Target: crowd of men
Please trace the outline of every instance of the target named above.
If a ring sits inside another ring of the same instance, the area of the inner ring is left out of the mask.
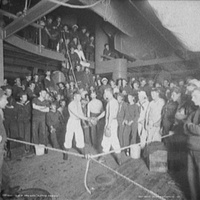
[[[18,130],[18,136],[24,141],[47,145],[50,144],[55,148],[69,150],[72,146],[73,137],[75,137],[76,146],[82,154],[85,154],[85,132],[86,128],[90,127],[91,145],[99,152],[107,152],[112,148],[117,151],[114,153],[117,164],[121,164],[121,154],[120,147],[123,147],[140,142],[142,150],[148,144],[154,141],[163,141],[169,151],[176,143],[176,136],[185,134],[185,145],[187,142],[188,152],[188,174],[191,191],[193,195],[197,195],[196,188],[197,184],[196,179],[200,169],[200,157],[199,153],[200,147],[199,115],[200,97],[200,81],[188,77],[186,81],[182,80],[176,81],[163,80],[162,84],[151,79],[139,78],[131,78],[128,83],[127,79],[110,80],[92,75],[89,70],[86,75],[90,74],[90,82],[61,82],[56,85],[57,89],[53,90],[51,76],[51,72],[47,69],[44,81],[39,81],[38,75],[34,76],[33,81],[31,75],[22,81],[18,78],[12,87],[6,83],[2,88],[5,93],[8,102],[1,114],[4,118],[4,125],[8,137],[13,137],[12,133],[13,123],[17,124]],[[9,142],[7,142],[7,157],[11,158]],[[162,136],[171,134],[174,139],[168,138],[162,140]],[[29,145],[25,145],[25,153],[32,151]],[[126,156],[130,155],[129,148],[125,152]],[[68,157],[66,152],[63,157],[66,161]],[[100,162],[104,159],[100,157]]]
[[[95,39],[93,34],[89,30],[86,26],[82,26],[80,27],[76,24],[71,25],[64,23],[63,22],[62,18],[59,16],[54,17],[50,16],[46,17],[46,16],[36,22],[42,26],[41,33],[41,44],[46,48],[51,49],[55,51],[60,52],[66,55],[71,49],[72,47],[75,51],[77,49],[78,45],[81,45],[81,50],[83,51],[84,55],[84,56],[80,58],[84,61],[86,60],[89,61],[94,61],[94,52],[95,50],[94,45],[94,41]],[[32,27],[28,26],[30,27],[24,29],[23,32],[22,36],[27,40],[31,42],[38,43],[39,39],[38,40],[39,35],[37,31]]]

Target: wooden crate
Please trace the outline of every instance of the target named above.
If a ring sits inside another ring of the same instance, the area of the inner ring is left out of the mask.
[[[167,150],[165,146],[162,142],[157,142],[157,141],[149,144],[146,149],[146,157],[147,165],[150,171],[157,172],[167,172],[168,170],[168,161],[167,163],[168,158],[168,154]]]
[[[165,150],[158,150],[154,152],[150,154],[149,155],[148,160],[149,170],[155,172],[167,172],[168,170],[167,153],[167,151]]]

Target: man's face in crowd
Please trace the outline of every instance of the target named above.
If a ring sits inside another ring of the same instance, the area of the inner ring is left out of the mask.
[[[200,91],[194,91],[192,94],[192,100],[196,106],[200,106]]]
[[[12,90],[7,88],[5,91],[7,97],[10,97],[12,94]]]
[[[7,96],[5,95],[3,95],[0,99],[0,108],[3,109],[5,108],[8,102],[7,100]]]

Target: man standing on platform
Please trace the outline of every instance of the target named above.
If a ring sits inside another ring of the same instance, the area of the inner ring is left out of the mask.
[[[200,189],[199,191],[200,185],[200,89],[198,88],[192,92],[192,100],[197,107],[198,105],[198,109],[190,114],[186,121],[184,125],[184,129],[185,133],[187,136],[187,146],[188,150],[187,163],[187,168],[188,166],[187,172],[189,185],[190,193],[191,197],[189,198],[192,200],[199,200],[200,198]]]
[[[80,152],[85,155],[85,147],[83,130],[81,124],[81,120],[91,121],[90,120],[90,118],[84,116],[81,105],[81,94],[78,92],[74,92],[73,97],[73,101],[70,102],[68,106],[69,116],[68,123],[67,121],[65,140],[64,146],[68,151],[71,147],[72,149],[72,140],[75,135],[76,147],[79,148]],[[68,156],[66,153],[64,159],[67,160]]]
[[[114,98],[112,89],[110,88],[106,88],[104,92],[104,97],[108,102],[106,106],[106,112],[105,123],[103,139],[101,144],[104,152],[106,153],[110,151],[111,147],[115,150],[115,158],[118,165],[121,165],[121,157],[120,153],[121,153],[119,140],[118,137],[118,124],[117,117],[119,106],[118,101]]]

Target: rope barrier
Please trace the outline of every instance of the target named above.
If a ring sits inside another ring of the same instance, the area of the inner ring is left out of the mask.
[[[125,176],[117,171],[102,163],[92,158],[91,158],[93,161],[108,169],[116,174],[121,177],[135,185],[147,192],[159,199],[162,200],[166,200],[166,199],[162,197],[150,190],[144,187],[131,179]]]
[[[129,148],[134,145],[133,144],[119,149],[117,150],[112,150],[108,152],[94,155],[86,154],[87,155],[78,154],[76,153],[63,150],[50,147],[44,146],[43,144],[44,148],[54,151],[62,153],[66,153],[77,157],[86,158],[87,160],[86,168],[84,176],[84,185],[88,193],[91,194],[91,192],[88,186],[87,185],[87,178],[89,170],[90,162],[92,160],[97,163],[108,169],[116,174],[121,177],[137,186],[142,189],[154,196],[161,200],[167,200],[150,190],[146,188],[129,178],[121,174],[115,170],[104,164],[94,159],[96,158],[110,154],[120,150],[122,150],[121,151]],[[24,144],[34,146],[38,144],[36,144],[27,142],[10,138],[7,138],[7,140]],[[172,136],[171,134],[167,134],[169,135],[162,136],[161,139],[166,138]],[[140,145],[142,143],[137,143],[137,145]]]
[[[92,157],[90,158],[95,158],[107,155],[113,153],[114,153],[121,150],[122,151],[131,147],[134,145],[140,145],[143,143],[135,143],[137,144],[132,144],[128,146],[118,149],[112,150],[108,152],[105,152],[90,156]],[[171,136],[171,134],[167,134],[169,135],[162,136],[161,139],[166,138]],[[145,142],[145,144],[148,144],[148,142]]]
[[[66,153],[74,156],[83,158],[86,156],[81,154],[76,153],[63,150],[50,147],[43,145],[44,148],[50,150],[62,153]],[[34,146],[39,144],[37,144],[31,143],[23,141],[10,138],[7,138],[7,140],[20,143],[27,145]]]
[[[87,179],[89,168],[90,163],[91,159],[91,158],[88,157],[87,164],[86,163],[86,168],[84,178],[84,185],[88,193],[91,194],[91,192],[87,185]]]

